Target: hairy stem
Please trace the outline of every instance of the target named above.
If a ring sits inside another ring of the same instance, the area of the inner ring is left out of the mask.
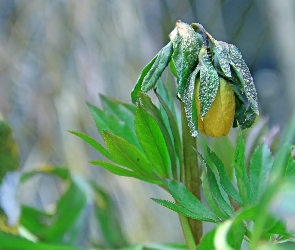
[[[200,179],[200,172],[198,164],[198,160],[197,155],[194,149],[198,148],[197,147],[197,143],[196,138],[191,136],[186,117],[183,103],[181,103],[182,128],[183,151],[184,177],[183,181],[186,187],[191,193],[195,195],[197,199],[201,200],[200,189],[201,184]],[[195,243],[198,244],[202,236],[203,231],[202,226],[202,222],[191,219],[188,219],[191,230],[195,240]]]

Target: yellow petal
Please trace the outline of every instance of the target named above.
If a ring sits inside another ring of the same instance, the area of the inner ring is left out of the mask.
[[[196,105],[198,112],[198,130],[202,133],[208,136],[217,137],[223,136],[228,134],[233,123],[235,112],[235,98],[233,90],[231,86],[223,78],[219,78],[219,83],[220,83],[218,91],[215,99],[211,107],[208,112],[205,116],[203,120],[201,119],[200,114],[200,102],[198,97],[199,95],[199,88],[200,82],[197,78],[196,85]]]

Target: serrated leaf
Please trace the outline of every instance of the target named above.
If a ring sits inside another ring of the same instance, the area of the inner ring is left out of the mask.
[[[176,68],[178,77],[178,88],[179,96],[182,101],[183,95],[190,75],[193,71],[196,66],[197,66],[198,56],[200,49],[198,38],[197,34],[191,26],[185,23],[178,21],[174,30],[170,33],[169,37],[173,44],[173,50],[172,59]]]
[[[138,93],[138,105],[139,105],[150,115],[151,115],[158,125],[161,131],[163,136],[168,150],[170,161],[172,172],[175,174],[177,170],[177,164],[176,160],[175,149],[174,150],[172,139],[166,126],[160,111],[152,102],[150,97],[142,93]],[[169,171],[170,173],[170,169],[166,169]]]
[[[155,178],[157,177],[145,177],[141,175],[129,170],[111,163],[103,161],[91,161],[90,163],[96,166],[99,166],[116,175],[121,176],[127,177],[131,177],[145,181],[150,183],[155,184],[161,185],[163,183],[159,180]]]
[[[217,94],[219,86],[219,77],[217,72],[213,66],[211,61],[205,49],[204,49],[202,49],[200,53],[201,54],[203,50],[204,50],[202,55],[200,59],[200,86],[199,91],[200,109],[201,119],[203,119],[209,110],[213,103]]]
[[[259,202],[259,201],[265,190],[267,185],[267,181],[273,164],[273,159],[271,155],[271,153],[269,149],[265,143],[264,143],[259,146],[259,147],[255,152],[250,162],[249,174],[250,178],[250,183],[252,194],[252,201],[255,202]]]
[[[242,199],[244,206],[251,203],[251,190],[249,180],[246,172],[245,159],[245,146],[243,137],[241,131],[239,131],[239,135],[238,140],[235,157],[235,172],[238,186],[240,195]]]
[[[215,175],[212,170],[207,163],[200,153],[198,153],[199,156],[204,165],[203,171],[203,175],[202,175],[204,183],[209,191],[212,198],[210,196],[210,199],[214,199],[215,203],[211,202],[212,205],[214,205],[214,210],[218,212],[222,217],[221,217],[223,220],[228,219],[230,215],[231,216],[233,215],[233,211],[230,205],[228,198],[225,200],[221,193],[221,188],[219,184],[216,179]],[[207,197],[209,196],[207,193]]]
[[[124,123],[117,119],[113,116],[105,112],[93,105],[89,104],[88,103],[88,107],[95,121],[98,130],[101,135],[102,135],[104,130],[117,134],[117,135],[122,137],[132,144],[138,147],[140,147],[138,142],[136,138],[136,135],[134,129],[129,127]]]
[[[198,72],[199,74],[200,67],[197,67],[192,73],[190,76],[188,85],[184,91],[184,95],[183,99],[186,117],[187,119],[189,128],[192,136],[195,137],[198,135],[198,120],[197,122],[198,117],[197,112],[199,112],[196,107],[195,93],[196,79]]]
[[[189,192],[183,184],[179,182],[173,180],[165,179],[163,181],[170,193],[177,202],[182,206],[191,212],[197,215],[207,219],[206,221],[213,221],[218,222],[219,218],[214,214],[197,199],[193,194]]]
[[[214,40],[213,53],[213,57],[214,65],[216,69],[220,69],[219,72],[220,73],[221,73],[225,76],[230,78],[232,76],[231,73],[230,62],[228,54],[228,49],[229,51],[228,45],[226,42],[218,41]]]
[[[145,156],[138,148],[131,144],[121,137],[118,136],[107,131],[103,131],[103,136],[106,146],[116,163],[129,169],[133,171],[138,174],[152,176],[153,168]]]
[[[207,152],[210,159],[216,167],[217,168],[220,179],[220,183],[222,187],[229,196],[235,200],[241,205],[242,205],[242,201],[240,196],[230,180],[226,172],[224,165],[217,155],[208,147],[207,148]]]
[[[74,131],[67,131],[77,136],[83,140],[99,152],[104,156],[110,160],[112,160],[112,157],[108,151],[99,143],[95,140],[89,136],[83,133]]]
[[[173,211],[177,213],[196,220],[206,221],[211,222],[215,222],[215,221],[205,216],[205,217],[200,214],[192,212],[188,210],[180,205],[174,203],[170,201],[163,200],[157,199],[152,198],[152,200],[153,200],[157,203],[168,208]]]
[[[259,114],[258,107],[257,95],[255,86],[249,69],[242,57],[241,53],[235,45],[230,44],[228,45],[229,49],[229,53],[230,63],[237,74],[239,80],[240,86],[242,91],[245,92],[247,98],[253,110],[257,115]]]
[[[143,70],[138,80],[131,93],[132,102],[136,104],[137,96],[139,91],[147,92],[148,91],[155,86],[157,81],[161,75],[171,59],[171,56],[173,52],[173,49],[172,42],[169,42],[166,46],[162,48],[154,58]]]
[[[213,197],[211,189],[208,178],[205,172],[203,170],[201,178],[204,195],[207,203],[209,207],[212,211],[214,213],[222,220],[224,220],[228,219],[228,215],[225,212],[225,211],[220,208],[217,203],[214,197]]]
[[[147,157],[152,164],[158,175],[162,177],[166,176],[170,176],[170,163],[169,154],[166,143],[161,130],[158,124],[152,116],[143,108],[139,105],[137,105],[137,108],[135,122],[135,127],[138,140]]]

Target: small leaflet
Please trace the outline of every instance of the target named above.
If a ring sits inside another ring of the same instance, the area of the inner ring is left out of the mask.
[[[190,76],[194,69],[197,65],[198,59],[198,55],[200,50],[199,39],[197,34],[191,26],[185,23],[178,21],[174,30],[171,32],[169,36],[173,44],[173,50],[172,59],[176,68],[178,77],[179,92],[179,96],[182,101],[183,99],[183,95]]]
[[[218,74],[214,67],[213,66],[211,61],[207,53],[206,53],[201,57],[200,64],[200,87],[199,91],[200,109],[201,119],[203,119],[211,107],[214,101],[218,91],[219,83],[219,79]]]
[[[246,93],[245,94],[253,110],[257,115],[259,114],[258,107],[257,95],[254,83],[250,71],[242,57],[241,53],[235,45],[229,44],[229,53],[230,63],[233,67],[235,71],[236,71],[241,84],[241,90]]]
[[[190,77],[188,85],[185,90],[184,95],[184,104],[185,112],[188,123],[189,129],[190,127],[191,135],[195,138],[198,134],[197,112],[195,98],[195,93],[196,77],[200,69],[198,66],[193,72]]]
[[[222,71],[226,77],[231,77],[230,60],[228,54],[228,45],[226,42],[218,41],[215,40],[213,52],[214,54],[214,60],[220,67]]]
[[[131,93],[132,103],[136,103],[138,92],[141,91],[146,92],[152,88],[156,85],[157,81],[167,66],[171,59],[172,53],[173,53],[173,49],[172,42],[169,42],[166,46],[161,49],[158,53],[145,67],[142,71]]]

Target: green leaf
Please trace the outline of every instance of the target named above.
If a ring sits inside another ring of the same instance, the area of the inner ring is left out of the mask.
[[[156,56],[143,70],[134,88],[131,93],[132,101],[134,103],[136,102],[138,93],[140,91],[146,92],[153,88],[156,84],[157,81],[167,66],[171,59],[171,56],[173,52],[173,47],[171,42],[169,42],[166,46],[161,49]]]
[[[219,79],[217,71],[215,69],[212,64],[211,60],[208,55],[205,48],[202,48],[200,52],[200,64],[199,62],[200,68],[200,78],[199,97],[198,97],[200,101],[200,109],[201,118],[203,119],[209,110],[213,103],[217,94],[219,86]]]
[[[174,174],[177,172],[177,165],[175,151],[172,139],[166,126],[160,111],[152,102],[150,97],[142,93],[139,93],[138,98],[138,105],[140,105],[148,114],[152,116],[152,117],[156,122],[158,124],[164,138],[169,154],[170,162],[172,170]]]
[[[219,71],[218,72],[225,76],[230,78],[232,76],[231,74],[230,61],[228,55],[228,50],[229,50],[227,42],[217,41],[214,38],[213,52],[213,59],[215,68]]]
[[[203,214],[192,212],[185,208],[180,205],[174,203],[170,201],[163,200],[157,199],[152,198],[152,200],[161,205],[166,207],[175,212],[184,216],[197,220],[212,222],[216,222],[213,219],[202,215]]]
[[[43,237],[46,241],[53,242],[63,242],[65,233],[71,229],[75,224],[82,212],[86,205],[87,198],[85,192],[78,181],[74,178],[72,180],[68,189],[65,193],[60,199],[57,205],[57,208],[52,223],[48,229]]]
[[[220,207],[213,196],[207,175],[206,174],[203,170],[201,178],[204,195],[207,203],[209,207],[212,211],[214,213],[222,220],[224,220],[228,219],[228,216],[223,209],[220,208]]]
[[[152,173],[155,169],[151,165],[145,156],[138,148],[131,144],[121,137],[118,136],[107,131],[103,131],[103,137],[107,148],[110,153],[117,164],[121,165],[133,171],[138,174],[152,176]]]
[[[228,219],[229,217],[233,215],[233,211],[230,205],[228,198],[227,196],[227,200],[225,200],[221,193],[221,188],[219,184],[216,179],[215,175],[203,157],[199,152],[198,154],[199,156],[204,165],[202,179],[203,179],[204,189],[204,195],[205,193],[205,188],[207,189],[206,191],[211,193],[206,195],[206,199],[208,202],[207,197],[211,201],[207,204],[211,203],[212,208],[210,207],[218,216],[224,220]],[[211,200],[213,199],[214,201]]]
[[[285,178],[291,178],[295,176],[295,161],[291,153],[289,156],[288,162],[285,173]]]
[[[19,167],[19,157],[18,146],[12,135],[12,130],[10,126],[7,121],[4,120],[0,113],[0,186],[3,179],[7,172],[16,171]]]
[[[135,122],[135,127],[138,139],[139,142],[147,157],[152,164],[158,175],[162,177],[171,175],[170,170],[170,161],[168,149],[163,135],[159,125],[156,121],[142,106],[138,104],[137,107]]]
[[[165,111],[167,115],[169,121],[171,132],[172,132],[173,142],[175,149],[176,154],[180,162],[182,158],[181,136],[180,138],[180,135],[178,125],[176,120],[172,112],[159,94],[156,92],[157,97]],[[179,166],[181,165],[180,163]],[[179,169],[178,172],[180,171]]]
[[[95,210],[95,214],[97,221],[98,226],[99,224],[103,247],[106,248],[116,248],[126,246],[127,242],[122,230],[119,220],[117,215],[119,214],[114,203],[109,195],[104,190],[99,187],[94,183],[90,183],[94,191],[95,207],[94,212]]]
[[[218,222],[219,218],[214,214],[197,199],[193,194],[189,192],[183,184],[179,182],[173,180],[165,179],[163,181],[170,193],[177,202],[186,209],[200,217],[204,218],[204,220],[209,221],[213,221]]]
[[[183,95],[190,75],[194,69],[197,65],[200,48],[197,34],[191,26],[185,23],[178,21],[174,30],[170,33],[169,37],[173,44],[173,50],[172,59],[176,68],[178,77],[178,95],[182,101],[183,99]]]
[[[270,175],[267,188],[258,206],[256,215],[254,219],[254,223],[253,234],[251,240],[251,246],[256,246],[256,245],[260,238],[263,233],[264,229],[269,217],[269,206],[273,198],[280,188],[280,185],[284,177],[289,157],[293,148],[293,146],[289,144],[285,144],[279,151],[274,160],[273,166]]]
[[[237,145],[235,157],[235,172],[238,186],[239,190],[244,206],[248,204],[251,204],[251,190],[249,180],[246,172],[245,159],[245,146],[243,138],[241,131],[239,131],[238,143]]]
[[[216,230],[217,229],[214,229],[210,231],[205,234],[201,240],[200,244],[198,245],[197,250],[215,250],[214,243],[214,238]]]
[[[50,225],[53,216],[42,211],[40,211],[34,208],[26,206],[22,206],[22,208],[20,220],[21,225],[25,227],[28,230],[34,235],[38,237],[40,237],[44,234],[47,229],[47,226]]]
[[[241,88],[242,91],[245,92],[247,98],[253,110],[257,115],[259,114],[258,107],[257,95],[253,79],[250,72],[248,67],[243,59],[241,54],[237,47],[231,44],[228,45],[229,49],[229,53],[230,63],[232,66],[239,80],[239,84]]]
[[[290,119],[287,123],[282,133],[282,135],[280,139],[279,147],[283,146],[284,143],[292,143],[294,142],[295,134],[295,111],[290,118]]]
[[[80,132],[70,131],[69,132],[77,136],[83,140],[99,152],[104,156],[110,160],[112,160],[112,157],[108,151],[99,143],[95,140],[89,136],[85,134]]]
[[[136,138],[136,135],[134,129],[129,127],[124,123],[117,119],[113,116],[109,114],[90,104],[88,104],[88,107],[94,119],[99,132],[102,136],[104,130],[111,132],[117,135],[122,137],[134,145],[140,147]]]
[[[227,236],[232,224],[232,220],[227,220],[219,225],[216,230],[214,240],[214,245],[215,249],[230,250],[234,250],[230,245],[227,239]]]
[[[198,135],[198,123],[197,119],[198,119],[196,104],[195,95],[196,77],[200,70],[200,67],[197,67],[192,73],[190,76],[188,85],[184,91],[184,95],[183,99],[186,117],[187,119],[189,128],[192,136],[195,137]]]
[[[28,172],[22,174],[20,181],[22,183],[28,180],[33,177],[37,174],[51,174],[56,176],[62,179],[62,180],[66,180],[70,178],[70,174],[69,169],[59,166],[42,165],[35,170]]]
[[[230,246],[234,249],[241,249],[242,242],[244,238],[245,233],[245,229],[243,223],[241,222],[239,223],[232,223],[230,230],[228,232],[227,236],[227,240]]]
[[[100,94],[100,98],[104,111],[105,111],[116,118],[116,119],[125,123],[127,127],[128,127],[132,130],[134,130],[134,121],[136,109],[136,107],[137,106],[128,104],[112,99]]]
[[[36,243],[20,237],[2,232],[0,230],[0,249],[5,250],[83,250],[80,248],[73,247],[62,245],[57,245],[45,243]],[[86,250],[85,248],[82,249]]]
[[[90,163],[94,165],[99,166],[116,175],[121,176],[127,177],[131,177],[145,181],[150,183],[155,184],[161,185],[163,183],[157,179],[156,178],[156,177],[151,178],[147,178],[139,174],[135,173],[134,172],[121,167],[116,165],[115,164],[103,161],[91,161]]]
[[[250,165],[249,174],[250,172],[250,183],[252,194],[252,198],[253,202],[259,202],[259,201],[263,194],[265,190],[267,185],[267,181],[273,164],[273,159],[271,155],[271,153],[269,149],[265,143],[264,143],[259,146],[259,147],[255,152],[251,160]]]
[[[242,201],[240,196],[239,194],[231,182],[227,174],[224,166],[222,162],[214,152],[208,147],[207,148],[207,152],[210,159],[216,167],[218,170],[219,175],[220,179],[220,183],[222,187],[229,196],[235,200],[241,205],[242,205]]]

